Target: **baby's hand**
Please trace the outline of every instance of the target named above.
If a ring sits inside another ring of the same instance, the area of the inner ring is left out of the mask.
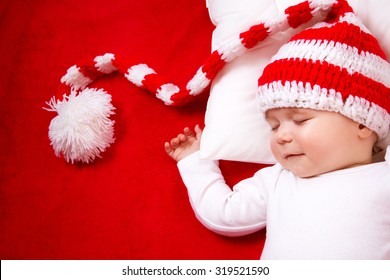
[[[184,129],[183,134],[180,134],[169,142],[166,142],[164,145],[165,150],[169,156],[173,158],[174,160],[179,161],[189,155],[199,150],[200,146],[200,142],[202,131],[198,125],[196,125],[193,131],[187,127]]]

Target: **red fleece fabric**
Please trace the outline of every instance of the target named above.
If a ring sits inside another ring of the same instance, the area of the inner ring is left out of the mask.
[[[0,51],[2,55],[0,71],[0,121],[0,259],[259,259],[266,234],[262,231],[245,237],[231,238],[216,235],[202,226],[195,217],[174,161],[165,154],[163,143],[178,134],[186,126],[203,125],[208,93],[185,107],[175,108],[166,106],[152,95],[134,86],[119,74],[112,74],[94,83],[94,87],[103,88],[113,96],[113,104],[117,108],[114,116],[116,143],[91,164],[70,164],[55,156],[48,137],[48,126],[55,114],[41,109],[54,94],[70,92],[60,85],[60,79],[69,67],[84,60],[109,52],[128,58],[130,64],[145,63],[175,83],[184,84],[191,78],[210,53],[213,27],[204,1],[150,0],[146,1],[124,0],[113,1],[89,0],[71,0],[61,1],[39,0],[30,1],[8,0],[0,2]],[[221,166],[227,181],[231,185],[253,174],[261,165],[222,161]]]

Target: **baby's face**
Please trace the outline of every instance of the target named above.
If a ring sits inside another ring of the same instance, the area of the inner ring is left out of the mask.
[[[358,159],[360,140],[356,133],[359,129],[359,124],[340,114],[333,112],[321,111],[309,109],[291,108],[282,108],[280,109],[271,109],[266,112],[266,118],[272,130],[272,134],[270,144],[272,152],[279,163],[285,168],[291,171],[296,175],[300,177],[310,177],[336,170],[347,168],[362,164]]]

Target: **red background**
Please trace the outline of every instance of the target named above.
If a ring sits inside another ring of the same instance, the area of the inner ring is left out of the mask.
[[[187,194],[174,163],[164,152],[163,143],[179,133],[186,126],[202,125],[206,107],[207,95],[182,108],[168,108],[158,99],[131,84],[119,74],[109,76],[95,83],[96,87],[106,89],[113,97],[113,104],[117,108],[115,117],[116,143],[104,153],[102,158],[88,165],[66,163],[62,158],[55,157],[47,135],[49,123],[54,114],[43,110],[45,103],[62,88],[59,81],[69,67],[86,59],[109,52],[127,57],[135,63],[145,63],[179,84],[187,82],[210,53],[212,26],[204,0],[148,0],[144,1],[126,0],[115,1],[85,0],[52,1],[48,0],[2,0],[0,4],[0,50],[1,56],[0,79],[0,259],[259,259],[264,241],[264,231],[244,237],[230,238],[217,235],[204,228],[196,219],[190,206]],[[258,169],[259,165],[229,162],[221,162],[222,169],[230,185],[250,175]]]

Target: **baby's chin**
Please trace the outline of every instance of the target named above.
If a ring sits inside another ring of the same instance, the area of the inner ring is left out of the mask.
[[[296,176],[300,178],[307,178],[314,177],[321,174],[318,172],[310,172],[307,170],[301,170],[298,168],[290,168],[282,165],[285,169],[291,172]]]
[[[328,170],[320,170],[318,166],[313,165],[312,163],[308,163],[308,161],[307,157],[303,154],[301,155],[288,157],[286,158],[278,158],[280,159],[279,163],[287,170],[288,170],[298,177],[303,178],[308,178],[317,176],[322,174],[328,172]]]
[[[315,167],[311,168],[310,167],[298,166],[288,167],[290,166],[284,166],[284,168],[288,170],[298,177],[303,178],[309,178],[317,176],[333,171],[334,170],[325,170],[327,169],[322,170]]]
[[[307,172],[288,170],[291,171],[295,175],[300,178],[309,178],[314,177],[325,173],[327,172]]]

